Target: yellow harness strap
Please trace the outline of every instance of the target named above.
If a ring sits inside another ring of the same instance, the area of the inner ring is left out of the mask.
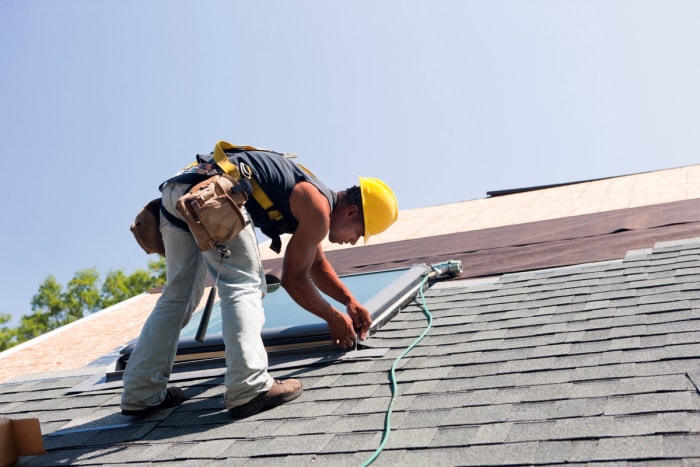
[[[260,149],[250,146],[236,146],[224,141],[217,141],[213,154],[214,159],[217,165],[229,175],[237,179],[242,177],[238,167],[229,160],[224,149],[242,149],[248,151],[255,151]],[[252,195],[258,204],[267,212],[269,217],[274,221],[278,221],[282,220],[282,215],[274,206],[272,201],[263,190],[255,178],[250,177],[250,181],[253,189]]]

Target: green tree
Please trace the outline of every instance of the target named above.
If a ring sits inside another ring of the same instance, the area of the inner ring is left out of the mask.
[[[102,286],[102,309],[125,300],[141,292],[145,292],[165,283],[165,266],[164,257],[157,261],[148,262],[149,270],[139,269],[130,275],[126,275],[122,270],[112,271],[108,273]]]
[[[53,275],[49,275],[32,298],[31,305],[32,313],[21,317],[19,326],[13,329],[7,326],[12,316],[0,313],[0,351],[30,339],[81,318],[86,315],[102,309],[154,288],[165,283],[165,260],[161,257],[148,263],[148,270],[140,269],[128,275],[122,270],[110,271],[101,285],[98,270],[94,268],[79,270],[67,284],[65,288],[61,286]]]
[[[61,292],[62,287],[53,275],[50,275],[39,287],[38,293],[34,295],[31,302],[32,314],[21,316],[20,323],[16,330],[18,342],[22,342],[38,336],[52,329],[61,325],[65,305],[62,301]]]
[[[66,324],[81,318],[86,314],[102,309],[101,303],[102,301],[98,285],[99,279],[99,274],[97,270],[93,268],[78,271],[68,283],[66,289],[60,295],[63,306],[63,310],[59,326]]]
[[[13,329],[8,327],[7,324],[11,321],[12,315],[4,313],[0,313],[0,352],[16,344],[16,331]]]

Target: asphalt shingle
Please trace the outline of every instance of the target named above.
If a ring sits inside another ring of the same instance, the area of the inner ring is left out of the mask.
[[[624,260],[512,274],[484,280],[443,282],[426,291],[427,308],[433,314],[433,326],[423,340],[397,365],[398,394],[394,404],[389,440],[375,465],[486,465],[580,463],[700,463],[700,252],[697,239],[628,252]],[[428,320],[418,303],[413,302],[365,344],[390,349],[384,357],[299,368],[275,376],[296,375],[305,383],[305,393],[293,402],[244,420],[232,421],[221,404],[222,378],[196,378],[180,382],[189,398],[178,408],[158,412],[137,423],[118,414],[120,388],[73,394],[67,392],[94,373],[94,368],[72,375],[54,375],[0,385],[0,415],[14,418],[39,417],[48,455],[23,458],[19,465],[181,463],[185,465],[268,464],[276,462],[304,465],[360,465],[379,445],[393,393],[387,376],[394,360],[424,331]]]

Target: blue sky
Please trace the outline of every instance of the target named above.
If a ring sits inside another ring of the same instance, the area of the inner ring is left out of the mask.
[[[5,199],[0,237],[0,311],[17,317],[30,312],[30,299],[50,274],[64,285],[79,269],[95,267],[103,275],[118,268],[130,273],[155,258],[144,255],[127,229],[139,207],[158,195],[157,185],[220,139],[300,154],[300,161],[338,191],[356,183],[358,175],[382,178],[396,190],[401,210],[483,198],[487,191],[627,174],[697,164],[700,147],[700,70],[697,48],[700,43],[700,1],[389,0],[344,2],[283,0],[265,2],[132,0],[0,0],[0,153],[5,171]]]

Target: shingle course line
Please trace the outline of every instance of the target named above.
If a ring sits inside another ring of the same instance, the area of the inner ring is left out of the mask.
[[[560,368],[590,366],[597,366],[601,364],[601,359],[610,358],[628,363],[687,359],[694,360],[700,347],[697,343],[685,344],[680,343],[652,348],[624,350],[616,349],[602,353],[598,352],[588,352],[584,349],[578,353],[573,348],[570,354],[539,357],[526,357],[504,360],[498,358],[498,349],[491,352],[475,352],[473,358],[477,363],[466,358],[467,354],[449,354],[441,357],[436,365],[434,356],[424,357],[414,357],[405,361],[402,367],[409,368],[420,368],[426,365],[433,367],[449,366],[454,368],[459,367],[468,367],[476,365],[485,366],[500,365],[501,369],[498,373],[503,373],[502,369],[515,364],[520,365],[516,372],[520,372],[540,368]],[[583,364],[585,360],[591,361],[588,365]]]

